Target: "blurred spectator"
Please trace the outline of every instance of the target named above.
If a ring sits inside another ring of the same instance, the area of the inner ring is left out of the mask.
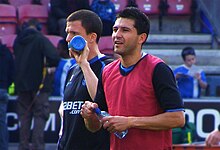
[[[184,62],[184,64],[178,67],[174,70],[174,73],[182,98],[196,98],[200,97],[201,89],[206,89],[207,85],[206,78],[204,71],[202,69],[195,65],[196,63],[196,54],[194,48],[190,47],[187,47],[183,49],[181,54]]]
[[[18,34],[16,38],[13,46],[15,57],[15,68],[16,72],[15,83],[16,90],[18,94],[17,101],[17,105],[18,117],[20,125],[19,132],[20,133],[19,137],[20,139],[19,150],[31,149],[29,145],[30,137],[32,134],[32,143],[33,149],[44,150],[44,127],[47,120],[48,111],[47,106],[48,102],[40,95],[39,89],[43,88],[39,85],[44,82],[43,78],[47,81],[43,76],[44,59],[46,58],[49,67],[56,67],[60,59],[57,53],[56,49],[50,41],[40,32],[39,23],[37,20],[31,19],[24,26],[23,30]],[[33,131],[30,135],[31,130],[31,124],[34,117],[34,122]]]
[[[32,135],[32,149],[35,150],[45,150],[44,134],[44,130],[45,126],[50,114],[49,103],[49,97],[51,94],[53,88],[54,74],[56,68],[54,67],[49,67],[45,66],[44,68],[43,79],[38,91],[33,100],[33,105],[36,105],[32,107],[30,105],[30,107],[34,109],[34,127]]]
[[[209,147],[215,146],[220,144],[220,126],[219,124],[218,129],[215,130],[210,133],[209,134],[206,138],[205,143],[206,141],[206,145],[211,146]]]
[[[137,3],[136,5],[136,0],[127,0],[127,4],[126,7],[138,7]]]
[[[7,90],[14,80],[14,59],[10,51],[6,46],[1,43],[1,38],[0,40],[0,150],[8,150],[8,132],[7,127],[6,116],[8,100],[9,99],[8,97]]]
[[[116,13],[114,3],[110,0],[93,0],[91,6],[91,10],[97,14],[99,14],[97,15],[101,18],[103,25],[102,36],[107,36],[112,34],[112,29],[114,22],[116,18]]]
[[[0,0],[0,4],[9,4],[11,3],[7,0]]]
[[[32,0],[32,4],[35,4],[42,5],[41,0]]]
[[[65,83],[66,76],[69,69],[74,63],[75,65],[75,59],[71,58],[70,58],[68,50],[68,43],[64,40],[66,39],[63,39],[59,41],[57,48],[59,54],[61,58],[61,59],[56,69],[54,79],[54,85],[53,90],[54,90],[52,94],[54,96],[63,96],[64,87]]]
[[[66,24],[66,19],[68,15],[77,10],[82,9],[90,9],[89,0],[50,0],[51,8],[51,10],[49,14],[48,21],[48,33],[51,34],[55,35],[59,35],[65,38],[66,36],[65,28]]]
[[[10,0],[0,0],[0,4],[10,4]],[[32,4],[37,4],[41,5],[41,3],[42,5],[41,0],[32,0]]]

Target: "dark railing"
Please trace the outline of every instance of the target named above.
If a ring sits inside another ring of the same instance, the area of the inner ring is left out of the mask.
[[[212,27],[212,29],[211,29],[207,27],[206,29],[210,31],[210,32],[213,36],[213,41],[215,37],[217,40],[220,39],[220,21],[219,17],[220,1],[218,0],[197,0],[198,6],[201,11],[202,9],[202,11],[204,14],[208,19]],[[204,23],[203,25],[205,25]]]

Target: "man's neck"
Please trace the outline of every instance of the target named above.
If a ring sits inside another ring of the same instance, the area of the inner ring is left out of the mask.
[[[90,60],[95,57],[101,55],[100,50],[99,52],[98,46],[94,46],[93,48],[90,48],[90,51],[88,56],[88,60]]]
[[[142,52],[140,52],[135,54],[124,56],[122,56],[121,61],[122,66],[126,68],[131,66],[137,63],[142,57]]]

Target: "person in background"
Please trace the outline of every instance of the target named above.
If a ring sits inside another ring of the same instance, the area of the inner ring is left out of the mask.
[[[51,94],[53,87],[54,78],[54,74],[56,67],[48,67],[48,65],[45,61],[45,64],[43,74],[43,78],[38,91],[34,98],[33,102],[34,122],[34,126],[32,134],[32,147],[30,147],[34,150],[43,150],[45,149],[44,134],[44,129],[47,121],[49,117],[50,113],[49,97]]]
[[[52,96],[61,96],[63,97],[64,86],[66,78],[67,72],[69,71],[70,67],[74,65],[76,63],[75,59],[71,58],[70,58],[68,50],[68,43],[64,40],[66,39],[62,39],[58,42],[57,51],[58,49],[58,53],[61,58],[61,59],[56,69],[54,76],[54,82]]]
[[[41,0],[32,0],[31,2],[32,4],[36,4],[41,5],[41,3],[42,5]],[[0,4],[10,4],[10,0],[0,0]]]
[[[220,144],[220,126],[219,124],[218,129],[215,130],[210,133],[209,134],[206,138],[205,141],[206,145],[210,147],[215,146]]]
[[[15,88],[18,94],[17,101],[17,107],[19,123],[20,123],[19,130],[19,139],[20,141],[19,146],[19,150],[33,149],[44,150],[44,127],[41,126],[44,124],[48,117],[48,111],[47,107],[48,101],[43,101],[42,96],[46,96],[40,91],[42,88],[42,83],[44,83],[45,76],[43,76],[43,72],[45,65],[45,59],[46,57],[47,67],[56,67],[60,59],[57,53],[56,49],[53,45],[40,31],[41,29],[38,20],[32,19],[25,23],[21,32],[17,36],[14,42],[13,46],[15,58],[15,70],[16,74],[15,79]],[[31,127],[32,119],[34,119],[33,130],[31,135]],[[29,142],[32,134],[32,148],[30,147]],[[39,131],[40,128],[43,131]],[[44,73],[46,74],[46,70]]]
[[[8,48],[4,45],[2,43],[0,38],[0,150],[8,150],[8,133],[6,117],[8,101],[9,99],[7,91],[10,85],[14,82],[15,70],[14,63],[14,59],[12,54]]]
[[[108,36],[112,34],[112,29],[116,16],[115,6],[113,2],[110,0],[93,0],[91,6],[90,6],[92,11],[93,11],[101,18],[103,25],[102,37],[103,36]]]
[[[9,4],[11,3],[7,0],[0,0],[0,4]]]
[[[201,89],[206,89],[207,85],[206,78],[204,71],[202,69],[195,65],[196,63],[196,54],[194,48],[190,47],[185,47],[182,51],[181,55],[184,62],[184,64],[180,66],[177,67],[174,71],[174,73],[182,98],[196,98],[200,97]]]
[[[32,4],[42,5],[42,4],[41,0],[32,0]]]
[[[172,128],[183,126],[185,122],[184,115],[184,108],[182,99],[176,85],[175,79],[172,70],[164,62],[164,61],[155,56],[142,52],[142,46],[146,41],[149,33],[150,23],[147,16],[137,8],[133,7],[127,7],[117,15],[113,30],[112,36],[114,47],[114,52],[120,55],[121,57],[105,67],[99,80],[97,92],[94,101],[95,103],[88,101],[84,103],[81,110],[81,114],[83,117],[86,125],[89,130],[95,133],[103,126],[105,128],[111,133],[110,144],[110,150],[117,150],[133,149],[141,150],[172,150]],[[102,111],[106,111],[112,116],[103,117],[100,122],[94,111],[98,106]],[[123,131],[128,129],[127,135],[122,139],[117,138],[113,133]]]
[[[49,14],[48,21],[48,33],[50,34],[63,36],[61,37],[66,38],[65,27],[66,23],[66,19],[68,15],[69,15],[73,12],[82,9],[90,9],[89,0],[50,0],[51,10]]]
[[[67,19],[66,30],[67,34],[66,41],[69,43],[74,36],[79,35],[83,37],[86,41],[86,45],[82,53],[78,53],[72,49],[69,49],[69,55],[76,60],[77,64],[71,67],[67,75],[64,92],[64,95],[61,107],[63,111],[61,112],[61,116],[63,116],[63,125],[62,134],[58,142],[58,150],[109,150],[109,135],[107,131],[103,129],[98,132],[94,134],[87,130],[85,126],[84,121],[80,113],[81,107],[85,100],[93,101],[96,92],[96,88],[98,83],[98,79],[105,65],[113,60],[104,55],[99,52],[98,46],[98,42],[100,38],[102,30],[102,24],[101,20],[97,14],[89,10],[81,9],[83,10],[76,11],[69,15]]]
[[[136,4],[136,0],[127,0],[127,4],[126,7],[138,7],[137,2]]]

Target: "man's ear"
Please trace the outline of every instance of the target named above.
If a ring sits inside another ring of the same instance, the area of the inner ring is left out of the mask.
[[[145,33],[143,33],[139,35],[139,44],[143,44],[147,39],[148,35]]]
[[[91,33],[89,38],[90,38],[90,41],[89,42],[96,42],[96,39],[97,39],[97,34],[96,33]],[[87,41],[88,42],[88,41]]]

